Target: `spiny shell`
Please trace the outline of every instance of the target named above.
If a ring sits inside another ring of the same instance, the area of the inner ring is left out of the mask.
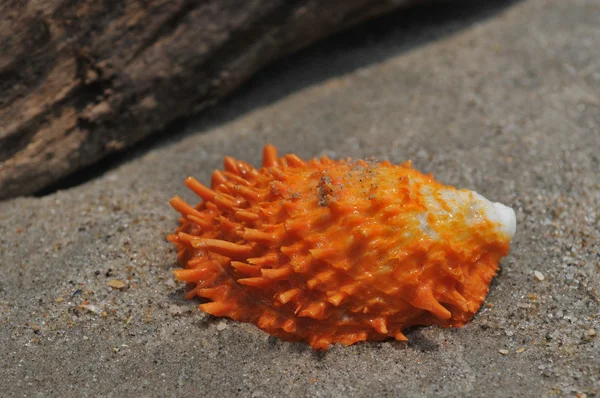
[[[476,193],[445,186],[411,168],[411,164],[393,165],[388,162],[316,159],[306,162],[292,154],[278,159],[275,147],[267,146],[264,151],[263,167],[257,170],[245,162],[225,157],[225,171],[214,171],[211,190],[190,176],[184,184],[204,200],[193,208],[176,195],[170,203],[182,215],[181,226],[167,239],[177,245],[179,262],[184,269],[175,271],[176,278],[194,284],[186,298],[198,296],[210,300],[199,307],[211,315],[252,323],[272,335],[291,341],[307,341],[314,349],[326,349],[333,343],[352,344],[362,340],[407,339],[401,331],[413,325],[463,326],[479,310],[501,258],[507,254],[515,227],[514,212],[503,205],[491,203]]]

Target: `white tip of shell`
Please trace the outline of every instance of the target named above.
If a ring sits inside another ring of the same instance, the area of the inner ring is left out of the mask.
[[[510,238],[512,239],[516,232],[516,216],[514,211],[512,208],[498,202],[494,202],[493,205],[495,213],[497,217],[496,221],[502,226],[502,230],[509,235]]]
[[[484,197],[473,191],[474,196],[481,201],[482,207],[485,213],[486,218],[493,222],[498,223],[500,231],[508,235],[511,240],[516,232],[516,216],[514,211],[512,208],[497,202],[490,202]]]

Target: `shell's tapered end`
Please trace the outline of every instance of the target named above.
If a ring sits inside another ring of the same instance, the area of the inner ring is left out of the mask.
[[[514,210],[510,207],[498,202],[493,202],[493,212],[488,212],[488,217],[490,220],[494,220],[499,223],[501,230],[507,234],[510,237],[511,241],[516,232],[516,216]]]
[[[492,202],[476,192],[473,192],[473,196],[488,220],[497,224],[498,231],[507,235],[510,241],[513,238],[516,232],[516,216],[514,210],[510,207],[498,202]]]

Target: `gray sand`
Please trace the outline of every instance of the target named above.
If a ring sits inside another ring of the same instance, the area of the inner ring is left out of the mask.
[[[408,24],[402,14],[383,20],[375,33],[358,29],[267,70],[233,99],[166,141],[160,139],[108,172],[84,184],[40,198],[18,198],[0,204],[0,396],[374,396],[596,396],[600,390],[600,94],[600,2],[596,0],[525,0],[506,7],[480,6],[476,13],[463,7],[455,16]],[[304,344],[281,342],[251,325],[205,316],[195,302],[182,299],[186,287],[172,279],[176,252],[163,238],[177,226],[178,215],[167,204],[174,193],[195,202],[182,183],[189,174],[206,183],[227,154],[258,164],[263,144],[275,143],[283,153],[292,151],[305,158],[326,154],[335,157],[377,156],[397,163],[411,158],[419,170],[432,173],[444,183],[476,190],[488,198],[513,206],[518,216],[518,230],[510,255],[504,259],[485,304],[472,322],[462,329],[417,328],[408,332],[409,342],[368,342],[317,354]],[[112,279],[126,283],[122,290],[107,285]]]

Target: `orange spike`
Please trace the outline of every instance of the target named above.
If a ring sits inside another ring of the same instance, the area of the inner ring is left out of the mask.
[[[221,216],[220,215],[217,219],[219,223],[219,227],[221,231],[222,234],[226,236],[231,236],[236,234],[241,231],[241,227],[239,223],[235,222],[235,220],[231,220],[228,218]]]
[[[315,337],[311,339],[309,343],[313,349],[320,350],[326,350],[328,349],[331,342],[331,340],[325,337],[317,336],[315,336]]]
[[[257,325],[260,329],[261,328],[265,329],[273,327],[276,324],[277,318],[275,314],[271,312],[267,311],[266,311],[258,318]]]
[[[198,211],[185,202],[182,198],[178,196],[174,196],[170,201],[171,206],[177,211],[184,216],[193,215],[202,218],[203,214]]]
[[[178,232],[177,235],[177,237],[180,242],[191,243],[192,240],[198,239],[197,236],[188,234],[184,232]]]
[[[299,253],[299,249],[298,247],[290,246],[282,246],[281,248],[280,246],[280,251],[286,255],[290,257],[294,256],[294,255]]]
[[[388,332],[385,319],[381,317],[376,318],[372,319],[370,321],[371,326],[379,333],[383,334],[387,334]]]
[[[354,294],[358,289],[360,285],[360,282],[355,282],[350,284],[349,284],[342,287],[339,290],[349,296]]]
[[[298,256],[290,260],[290,264],[291,264],[295,273],[301,274],[308,273],[310,272],[313,265],[312,261],[311,261],[305,257],[301,256]]]
[[[271,244],[278,242],[280,238],[279,238],[278,234],[271,232],[266,232],[260,231],[255,229],[245,228],[242,236],[245,240],[264,243]]]
[[[233,258],[246,257],[251,255],[253,248],[248,245],[242,245],[218,239],[202,238],[196,238],[191,241],[192,246],[197,249],[206,249],[222,255]]]
[[[287,277],[292,271],[290,268],[286,267],[282,268],[272,269],[261,269],[261,273],[263,277],[273,280],[277,279],[281,279]]]
[[[178,232],[177,235],[178,243],[183,244],[181,245],[193,247],[192,245],[192,241],[198,239],[195,235],[191,235],[183,232]]]
[[[179,247],[181,246],[179,242],[179,239],[177,234],[170,234],[166,236],[167,241],[171,242],[175,244]]]
[[[312,225],[310,221],[305,219],[299,218],[288,220],[284,223],[287,232],[301,236],[308,235],[312,230]]]
[[[310,253],[313,257],[314,258],[318,260],[323,260],[327,259],[336,255],[338,251],[334,248],[328,247],[321,247],[323,248],[318,248],[309,250]]]
[[[301,311],[298,315],[300,317],[309,317],[315,319],[324,319],[326,315],[327,303],[323,302],[316,302],[311,304],[306,308]]]
[[[213,201],[215,197],[216,193],[196,180],[196,179],[192,177],[188,177],[184,182],[187,187],[197,195],[205,201]]]
[[[307,282],[307,286],[311,289],[322,283],[326,283],[332,279],[335,276],[336,272],[335,270],[327,270],[329,271],[325,271],[318,274],[312,279]]]
[[[282,328],[285,332],[292,333],[296,332],[297,328],[296,326],[296,322],[292,319],[287,319],[282,326]]]
[[[271,282],[269,280],[262,277],[249,277],[251,278],[246,278],[238,279],[238,283],[242,284],[243,285],[255,287],[262,287],[266,285]]]
[[[246,211],[240,210],[235,212],[236,217],[241,221],[249,222],[253,222],[258,220],[261,217],[259,215]]]
[[[237,167],[237,161],[233,157],[227,156],[224,159],[224,167],[227,172],[232,173],[239,176],[240,175],[239,171]]]
[[[277,157],[277,150],[275,146],[271,145],[266,145],[263,150],[263,167],[269,168],[270,167],[276,167],[278,166]]]
[[[221,287],[217,287],[215,288],[203,288],[198,290],[198,296],[199,296],[213,300],[213,301],[217,301],[217,299],[221,299],[227,296],[228,292],[229,289],[222,289]]]
[[[468,302],[465,297],[464,297],[455,289],[448,289],[444,294],[444,302],[455,305],[465,312],[469,312],[470,310],[468,306]]]
[[[297,297],[300,292],[300,289],[296,288],[294,288],[281,293],[277,295],[277,299],[283,304],[285,304]]]
[[[216,205],[222,208],[231,209],[237,208],[239,205],[241,201],[236,201],[229,197],[229,195],[223,194],[218,194],[214,196],[213,200]]]
[[[213,263],[206,257],[204,256],[200,256],[202,257],[197,257],[190,259],[187,263],[188,268],[196,268],[203,265],[205,266]]]
[[[192,222],[196,223],[198,226],[204,229],[208,229],[212,226],[212,222],[204,217],[200,217],[190,214],[187,218]]]
[[[251,264],[261,266],[265,266],[276,265],[280,263],[280,259],[278,254],[276,253],[271,253],[267,254],[262,257],[252,258],[248,258],[247,261]]]
[[[297,156],[293,154],[288,154],[286,155],[285,156],[285,161],[286,159],[288,165],[292,167],[301,167],[305,166],[305,162]]]
[[[444,320],[451,318],[452,314],[435,299],[433,295],[429,286],[422,286],[417,288],[414,296],[410,303],[416,307],[426,310],[430,312],[439,319]]]
[[[275,217],[279,211],[279,209],[273,206],[268,206],[270,207],[262,207],[260,208],[260,212],[263,217],[264,218],[262,219],[267,218]]]
[[[238,186],[234,188],[236,192],[249,202],[259,202],[263,199],[263,195],[255,190],[252,189],[245,186]]]
[[[247,180],[253,181],[258,175],[258,174],[257,170],[248,163],[240,160],[239,162],[238,160],[236,166],[241,176]]]
[[[186,282],[196,282],[203,279],[206,279],[212,275],[214,275],[214,270],[207,267],[197,267],[199,268],[183,269],[177,269],[173,271],[174,274],[177,279]]]
[[[327,301],[334,305],[334,306],[338,307],[347,296],[348,295],[342,292],[338,292],[333,295],[329,297],[328,297]]]
[[[286,158],[284,157],[279,159],[278,158],[279,168],[285,169],[289,166]]]
[[[260,268],[243,262],[235,261],[231,261],[231,266],[241,273],[248,275],[257,276],[261,275],[261,270]]]
[[[214,316],[220,317],[225,316],[229,316],[231,311],[231,306],[223,302],[212,302],[210,303],[201,304],[200,307],[201,310]]]
[[[341,334],[335,339],[346,346],[354,344],[358,342],[367,340],[368,336],[369,335],[365,332],[357,332],[355,333],[351,333]]]
[[[215,170],[212,175],[211,182],[211,186],[213,187],[217,187],[221,185],[225,185],[229,182],[227,178],[223,172],[219,170]]]
[[[268,169],[273,177],[274,177],[275,181],[281,181],[286,179],[286,175],[282,170],[275,168]]]
[[[475,313],[479,310],[480,306],[481,305],[477,302],[469,302],[468,305],[468,309],[470,313]]]
[[[246,186],[251,186],[252,184],[247,180],[236,174],[230,172],[224,171],[223,174],[234,184]]]
[[[282,203],[282,207],[285,212],[289,215],[293,215],[296,211],[298,209],[298,205],[293,201],[291,200],[287,200]],[[299,199],[297,191],[296,193],[293,193],[289,196],[293,199]]]
[[[213,189],[216,194],[225,195],[230,195],[227,197],[233,197],[234,193],[233,189],[231,184],[225,184],[223,185],[213,186]]]
[[[209,277],[208,274],[203,276],[202,279],[192,282],[197,284],[195,286],[186,296],[187,298],[192,297],[198,295],[198,291],[203,288],[209,287],[214,284],[214,283],[222,274],[218,272],[212,272]]]

